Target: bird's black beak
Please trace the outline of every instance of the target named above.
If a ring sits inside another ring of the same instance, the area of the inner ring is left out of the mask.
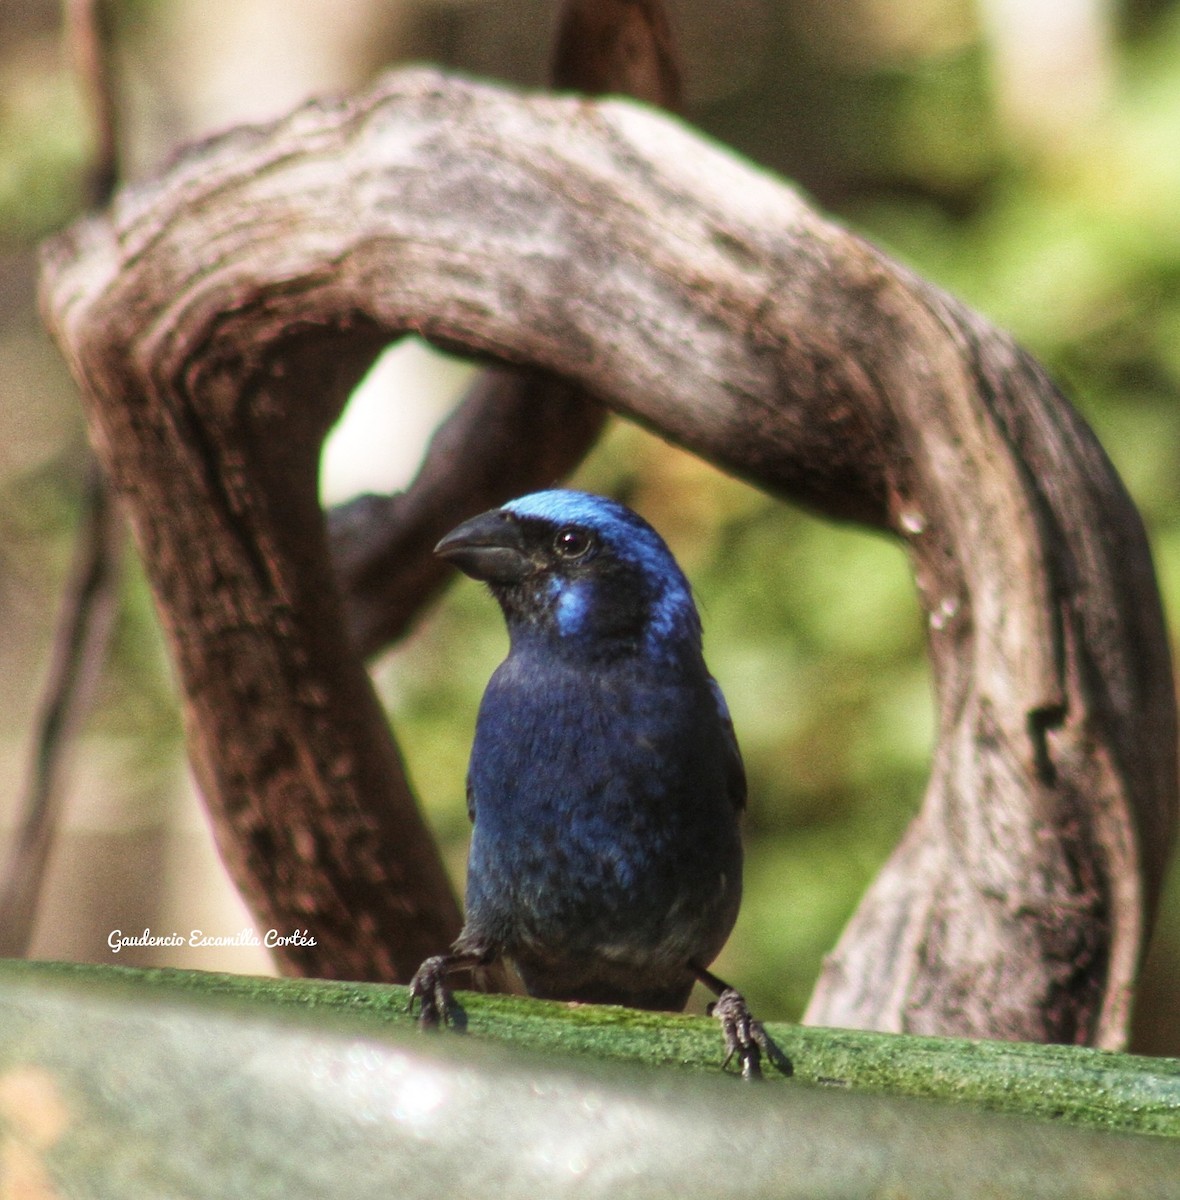
[[[446,535],[435,547],[435,553],[453,564],[472,578],[494,584],[509,584],[519,582],[532,572],[533,565],[526,551],[520,527],[516,520],[502,510],[497,509],[479,515],[463,523]]]

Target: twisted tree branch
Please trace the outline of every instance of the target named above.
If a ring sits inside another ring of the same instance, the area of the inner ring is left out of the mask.
[[[594,397],[561,378],[536,369],[510,369],[503,366],[480,372],[458,409],[434,437],[419,474],[405,493],[393,496],[368,495],[334,510],[329,517],[334,559],[346,600],[347,619],[356,644],[367,657],[402,637],[411,619],[453,574],[431,551],[441,537],[463,519],[567,476],[578,464],[600,435],[606,413]],[[550,74],[553,87],[589,94],[626,94],[675,111],[682,101],[678,53],[662,0],[565,0],[557,30]]]
[[[809,208],[795,193],[658,114],[627,103],[528,96],[418,70],[393,76],[356,101],[310,105],[272,126],[239,130],[193,150],[154,184],[123,195],[106,217],[80,224],[48,248],[44,280],[45,313],[84,390],[98,446],[128,504],[182,676],[195,762],[238,877],[259,886],[242,847],[258,841],[274,861],[273,903],[331,932],[332,960],[369,973],[407,946],[436,945],[419,826],[371,690],[347,641],[314,490],[319,442],[379,345],[411,331],[464,351],[548,370],[770,492],[905,539],[928,621],[941,721],[927,800],[825,969],[809,1019],[878,1028],[1117,1045],[1176,816],[1176,710],[1160,605],[1141,522],[1095,438],[1038,367],[1002,333]],[[346,945],[358,912],[373,938],[365,962]],[[323,845],[323,818],[353,837]]]

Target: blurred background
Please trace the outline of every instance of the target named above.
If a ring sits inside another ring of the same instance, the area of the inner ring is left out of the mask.
[[[1147,519],[1173,632],[1180,623],[1180,2],[1163,0],[670,0],[686,60],[688,119],[739,152],[798,182],[821,206],[1010,330],[1050,368],[1097,431]],[[747,901],[718,971],[740,985],[764,1019],[798,1017],[827,951],[921,800],[931,744],[932,707],[920,619],[902,550],[881,538],[819,521],[774,502],[634,428],[615,423],[576,481],[634,504],[664,533],[693,581],[705,617],[707,656],[730,701],[750,776]],[[35,313],[36,244],[80,211],[90,127],[61,34],[60,0],[2,0],[0,14],[0,851],[11,838],[85,482],[85,434],[75,390]],[[224,877],[186,771],[177,702],[143,577],[128,556],[112,656],[71,759],[64,831],[54,850],[32,950],[35,957],[262,972],[272,968],[261,948],[110,950],[107,935],[201,931],[227,939],[253,923]],[[357,87],[390,64],[427,60],[528,86],[544,82],[556,0],[114,0],[126,175],[156,170],[180,143],[238,121],[268,119],[311,94]],[[423,803],[461,887],[467,835],[463,779],[479,694],[506,646],[498,609],[474,583],[459,582],[408,643],[374,668]],[[429,431],[461,391],[470,368],[409,343],[386,354],[357,394],[325,453],[323,488],[327,501],[407,483]],[[1174,878],[1152,946],[1137,1010],[1134,1049],[1180,1055],[1180,881]]]

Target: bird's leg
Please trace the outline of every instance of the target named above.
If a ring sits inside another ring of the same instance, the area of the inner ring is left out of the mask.
[[[416,1002],[420,1002],[419,1024],[422,1028],[431,1029],[447,1024],[460,1033],[466,1028],[466,1013],[454,997],[446,978],[453,973],[488,964],[488,955],[472,952],[453,952],[448,954],[430,957],[421,964],[410,983],[408,1011],[413,1013]]]
[[[793,1066],[790,1060],[774,1042],[759,1021],[754,1018],[744,997],[735,989],[695,961],[690,961],[689,969],[696,979],[712,991],[719,998],[708,1006],[708,1013],[720,1020],[727,1053],[721,1068],[725,1070],[736,1054],[740,1062],[743,1079],[762,1079],[761,1060],[763,1053],[779,1071],[788,1076],[793,1075]]]

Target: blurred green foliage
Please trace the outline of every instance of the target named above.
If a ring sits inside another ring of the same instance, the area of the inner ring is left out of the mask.
[[[69,74],[62,70],[56,51],[56,41],[31,42],[28,53],[0,58],[0,245],[41,237],[66,222],[77,209],[80,195],[80,180],[88,159],[88,146],[78,93]]]
[[[821,1],[681,0],[675,5],[688,52],[690,119],[740,151],[799,182],[825,208],[1016,334],[1066,387],[1097,431],[1148,520],[1172,627],[1180,608],[1180,4],[1141,0],[1109,40],[1107,93],[1089,116],[1060,137],[1021,128],[1004,110],[993,50],[967,0],[857,0],[840,19]],[[767,1019],[799,1016],[824,955],[919,803],[928,769],[932,708],[921,621],[902,549],[879,537],[823,523],[762,496],[639,430],[616,423],[574,483],[628,500],[664,533],[692,579],[704,616],[708,659],[730,699],[750,778],[746,904],[718,970],[735,978]],[[463,781],[478,699],[506,644],[499,612],[477,586],[462,580],[407,644],[375,670],[415,781],[457,880],[462,879],[467,833]],[[64,220],[75,201],[85,148],[68,73],[34,38],[40,59],[0,54],[0,247],[20,247],[28,279],[30,241]],[[64,559],[79,435],[74,403],[44,342],[32,343],[31,284],[11,284],[0,261],[0,370],[27,414],[45,405],[60,439],[23,456],[0,455],[0,538],[35,527],[59,547],[35,573],[48,579]],[[539,74],[536,46],[554,7],[546,0],[498,0],[497,4],[419,5],[405,33],[405,52],[508,77],[515,68]],[[144,586],[135,574],[97,728],[144,740],[148,768],[179,748],[178,724]],[[1180,985],[1180,889],[1172,888],[1159,929],[1141,1007],[1138,1045],[1180,1054],[1180,1018],[1171,999]],[[141,51],[151,38],[150,4],[131,4]]]

